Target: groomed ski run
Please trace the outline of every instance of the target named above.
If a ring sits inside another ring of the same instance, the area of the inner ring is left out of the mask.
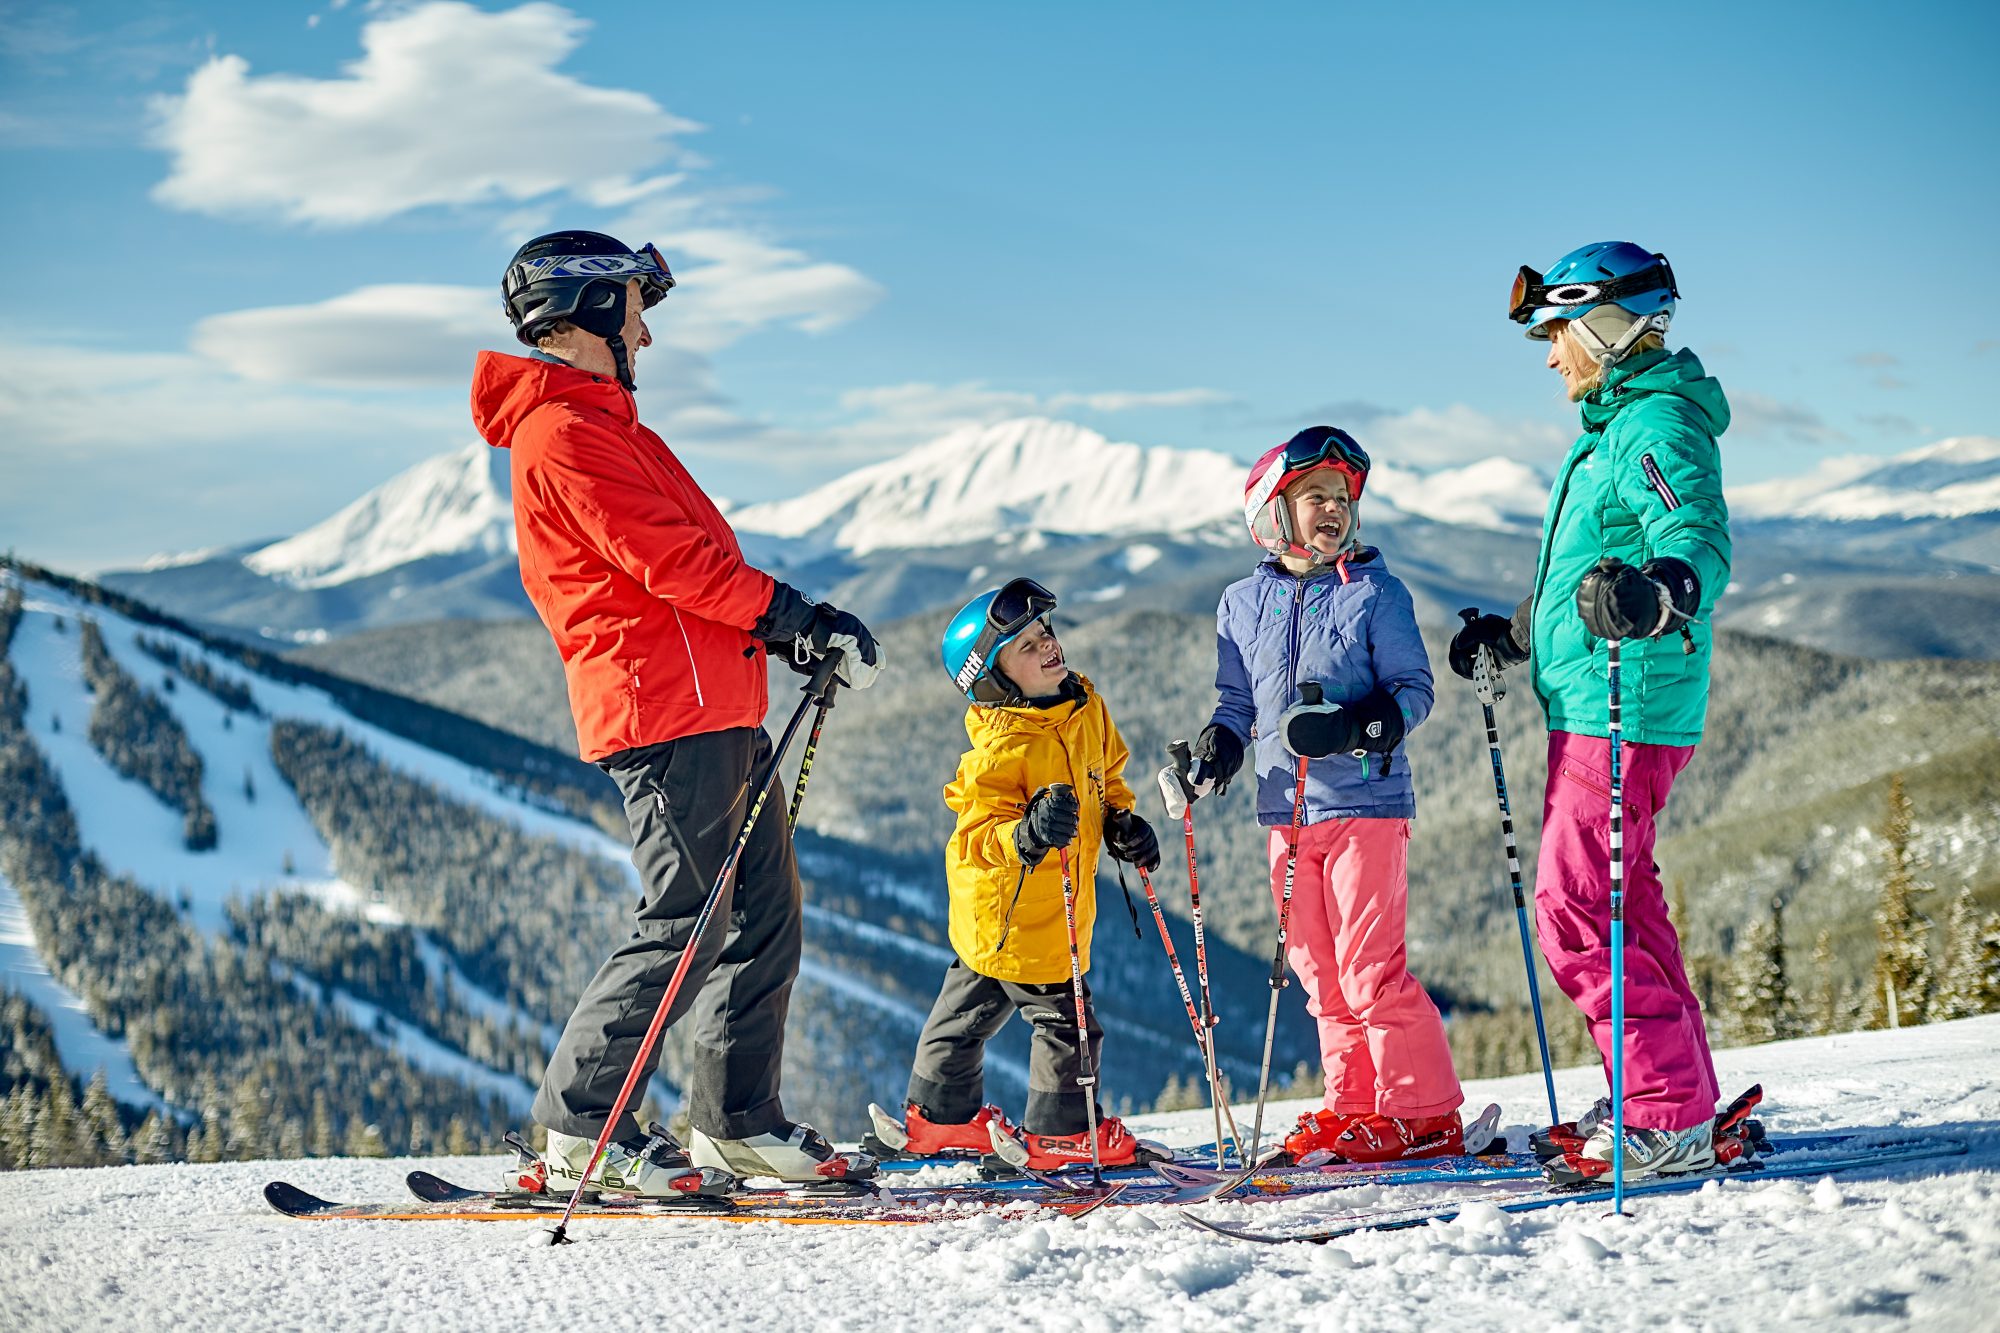
[[[571,1228],[578,1243],[550,1250],[539,1225],[318,1226],[278,1216],[259,1196],[265,1182],[283,1177],[324,1198],[402,1200],[413,1168],[474,1185],[496,1182],[505,1157],[262,1162],[23,1172],[0,1178],[0,1294],[11,1328],[74,1329],[87,1308],[92,1330],[357,1327],[437,1333],[575,1324],[596,1333],[612,1330],[862,1328],[1193,1330],[1574,1328],[1599,1333],[1646,1329],[1921,1329],[1941,1333],[1983,1328],[2000,1274],[2000,1015],[1946,1024],[1717,1052],[1726,1088],[1764,1084],[1763,1120],[1776,1136],[1873,1128],[1933,1131],[1967,1141],[1969,1153],[1825,1177],[1763,1180],[1631,1199],[1623,1221],[1586,1202],[1517,1215],[1477,1207],[1455,1222],[1352,1235],[1325,1245],[1253,1245],[1206,1234],[1165,1207],[1103,1208],[1087,1218],[984,1216],[926,1226],[639,1225],[582,1219]],[[1499,1101],[1516,1127],[1544,1100],[1539,1074],[1467,1084],[1470,1101]],[[1181,1147],[1208,1141],[1213,1124],[1206,1110],[1133,1118],[1136,1131]],[[1557,1075],[1564,1111],[1582,1110],[1602,1089],[1601,1074],[1580,1068]],[[977,1168],[915,1172],[913,1184]],[[1286,1124],[1305,1104],[1273,1107]]]

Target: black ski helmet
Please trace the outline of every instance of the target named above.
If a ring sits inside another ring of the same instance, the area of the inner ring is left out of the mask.
[[[607,234],[572,229],[533,237],[515,252],[503,277],[502,288],[506,311],[521,342],[532,347],[557,322],[566,321],[605,340],[612,352],[619,381],[629,390],[635,388],[622,335],[626,313],[626,281],[639,278],[644,306],[650,309],[676,284],[658,248],[650,243],[635,251]]]

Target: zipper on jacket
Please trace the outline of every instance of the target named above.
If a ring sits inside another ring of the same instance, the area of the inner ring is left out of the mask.
[[[698,668],[679,608],[675,606],[674,611],[675,619],[681,635],[688,658],[698,707],[705,707]]]

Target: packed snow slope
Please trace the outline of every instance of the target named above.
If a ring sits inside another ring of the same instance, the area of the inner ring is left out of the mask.
[[[1166,1209],[1107,1210],[1081,1221],[976,1219],[919,1228],[807,1227],[679,1221],[575,1226],[576,1245],[546,1249],[533,1223],[300,1223],[267,1211],[258,1191],[274,1175],[330,1197],[395,1199],[411,1162],[334,1160],[30,1172],[0,1178],[0,1296],[12,1327],[28,1329],[343,1328],[448,1330],[562,1326],[583,1329],[1127,1329],[1640,1330],[1923,1329],[1930,1333],[1991,1328],[2000,1255],[2000,1015],[1904,1031],[1844,1035],[1719,1053],[1725,1089],[1763,1082],[1765,1119],[1775,1133],[1871,1127],[1932,1127],[1970,1142],[1972,1153],[1829,1177],[1711,1185],[1696,1193],[1633,1199],[1624,1219],[1584,1204],[1514,1217],[1490,1211],[1412,1231],[1359,1235],[1329,1246],[1248,1246],[1197,1231]],[[1469,1101],[1499,1100],[1517,1128],[1534,1120],[1541,1079],[1531,1076],[1468,1085]],[[1144,1131],[1184,1144],[1203,1135],[1198,1111],[1136,1122]],[[1603,1090],[1597,1070],[1567,1070],[1557,1080],[1566,1114]],[[498,1158],[466,1158],[422,1164],[476,1182],[497,1174]],[[1270,1217],[1309,1214],[1310,1199],[1266,1205]],[[1275,1108],[1286,1124],[1304,1103]]]

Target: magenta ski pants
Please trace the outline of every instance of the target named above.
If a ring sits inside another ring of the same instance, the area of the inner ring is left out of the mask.
[[[1626,975],[1625,1110],[1628,1125],[1673,1131],[1696,1126],[1715,1114],[1718,1089],[1699,1002],[1688,981],[1676,933],[1670,921],[1654,852],[1657,818],[1694,748],[1626,743],[1622,747]],[[1535,894],[1539,943],[1557,983],[1582,1012],[1608,1068],[1612,1047],[1609,852],[1609,739],[1555,731],[1549,737],[1547,788]]]
[[[1405,931],[1409,819],[1355,818],[1320,821],[1301,828],[1287,943],[1287,959],[1303,985],[1319,1031],[1327,1106],[1343,1115],[1372,1112],[1407,1119],[1443,1115],[1463,1103],[1439,1011],[1407,966]],[[1290,827],[1271,829],[1269,849],[1273,898],[1282,900]]]

